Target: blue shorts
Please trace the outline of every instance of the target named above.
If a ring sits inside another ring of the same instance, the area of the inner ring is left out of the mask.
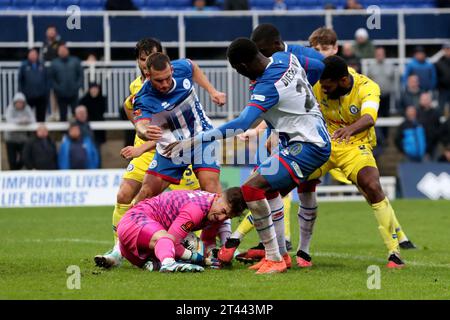
[[[327,162],[331,152],[331,144],[329,143],[324,147],[319,147],[312,143],[292,142],[288,146],[279,150],[266,160],[258,167],[257,172],[267,180],[271,186],[273,190],[282,190],[294,187],[307,180],[308,176]]]
[[[163,156],[158,152],[156,152],[154,157],[149,166],[147,173],[157,176],[173,184],[179,184],[184,172],[189,165],[192,165],[193,170],[196,174],[199,171],[210,171],[220,173],[220,166],[217,160],[219,143],[216,140],[211,142],[205,142],[200,145],[195,147],[190,154],[184,155],[177,161]]]

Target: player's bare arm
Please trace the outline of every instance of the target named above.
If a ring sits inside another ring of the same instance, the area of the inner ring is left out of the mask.
[[[333,140],[337,140],[340,144],[344,140],[347,144],[352,136],[368,129],[375,125],[375,122],[373,118],[368,114],[366,114],[362,116],[362,117],[352,124],[346,127],[338,129],[335,131],[332,137]]]
[[[154,141],[148,141],[143,144],[135,147],[136,146],[128,146],[121,149],[120,154],[122,157],[128,160],[139,157],[146,152],[147,152],[156,148],[156,142]]]
[[[226,102],[226,94],[217,90],[214,87],[209,81],[204,73],[201,69],[195,62],[191,61],[190,62],[192,63],[193,67],[193,80],[200,86],[208,92],[211,98],[214,103],[220,106],[223,106]]]
[[[144,119],[135,123],[136,132],[139,138],[146,141],[158,141],[162,136],[162,130],[158,126],[150,125],[150,120]]]

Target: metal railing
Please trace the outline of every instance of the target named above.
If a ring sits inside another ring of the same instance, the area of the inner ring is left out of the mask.
[[[207,92],[196,85],[196,90],[200,100],[208,115],[213,118],[226,118],[230,119],[237,115],[245,105],[249,98],[248,87],[248,79],[236,73],[229,65],[226,61],[196,61],[202,69],[215,88],[223,92],[227,93],[227,105],[223,107],[219,107],[212,102]],[[134,61],[127,61],[123,62],[99,62],[93,63],[83,62],[83,94],[87,91],[90,80],[101,84],[102,90],[102,94],[107,97],[107,111],[104,117],[111,118],[119,118],[119,111],[122,106],[124,101],[129,94],[129,85],[137,76],[139,72]],[[6,108],[11,102],[14,95],[18,90],[18,78],[20,62],[0,62],[0,120],[2,119]]]
[[[206,11],[202,12],[188,11],[89,11],[84,10],[79,14],[83,17],[97,17],[102,18],[103,40],[85,42],[79,41],[67,41],[69,47],[91,47],[103,48],[105,61],[111,61],[111,48],[122,47],[132,47],[136,44],[131,41],[111,41],[111,34],[110,17],[160,17],[177,18],[177,27],[178,37],[176,41],[163,41],[164,46],[178,49],[179,57],[186,57],[186,47],[227,47],[230,41],[187,41],[186,36],[186,17],[250,17],[252,21],[252,27],[255,28],[263,17],[323,17],[325,26],[332,28],[336,17],[345,16],[370,16],[372,12],[365,10],[299,10],[279,11],[263,10],[241,11]],[[385,45],[397,45],[400,59],[405,59],[406,44],[441,44],[445,39],[430,38],[424,39],[406,39],[405,15],[412,15],[423,14],[430,15],[431,20],[435,14],[450,14],[450,9],[420,8],[384,9],[380,10],[380,15],[395,15],[397,20],[397,38],[376,40],[374,44]],[[36,40],[35,27],[33,17],[38,16],[63,17],[69,16],[66,11],[46,11],[42,10],[28,11],[12,10],[0,12],[0,16],[14,16],[27,18],[27,41],[11,42],[0,42],[0,47],[21,47],[30,48],[38,46],[42,46],[42,42]],[[307,39],[298,39],[298,43],[305,43]]]

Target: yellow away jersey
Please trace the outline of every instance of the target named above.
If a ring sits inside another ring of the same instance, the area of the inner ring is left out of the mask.
[[[336,130],[350,125],[359,119],[364,115],[369,113],[376,122],[380,98],[380,90],[378,84],[364,75],[358,73],[353,69],[349,67],[349,72],[353,79],[353,89],[346,95],[334,100],[328,99],[327,95],[322,92],[320,82],[316,83],[313,89],[321,110],[326,121],[329,132],[331,136]],[[350,143],[354,143],[363,144],[368,143],[373,147],[377,144],[374,126],[351,137]]]
[[[133,110],[133,99],[135,95],[139,92],[142,87],[144,83],[142,80],[141,76],[139,76],[132,82],[131,83],[129,87],[130,95],[126,98],[125,103],[124,102],[125,106],[128,110]],[[134,146],[139,146],[145,143],[145,141],[141,139],[136,135],[135,134]]]

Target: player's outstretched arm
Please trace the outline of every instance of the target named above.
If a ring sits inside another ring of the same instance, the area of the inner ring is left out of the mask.
[[[210,141],[224,139],[233,137],[249,129],[251,126],[258,118],[262,112],[261,110],[252,106],[247,106],[242,112],[239,117],[228,122],[220,126],[220,127],[203,132],[187,140],[179,141],[169,144],[165,149],[163,155],[166,157],[172,157],[179,154],[183,150],[189,150],[195,145]]]
[[[194,62],[190,61],[193,67],[193,79],[197,84],[208,92],[211,98],[214,103],[220,106],[223,106],[226,102],[226,94],[215,89],[199,66]]]

